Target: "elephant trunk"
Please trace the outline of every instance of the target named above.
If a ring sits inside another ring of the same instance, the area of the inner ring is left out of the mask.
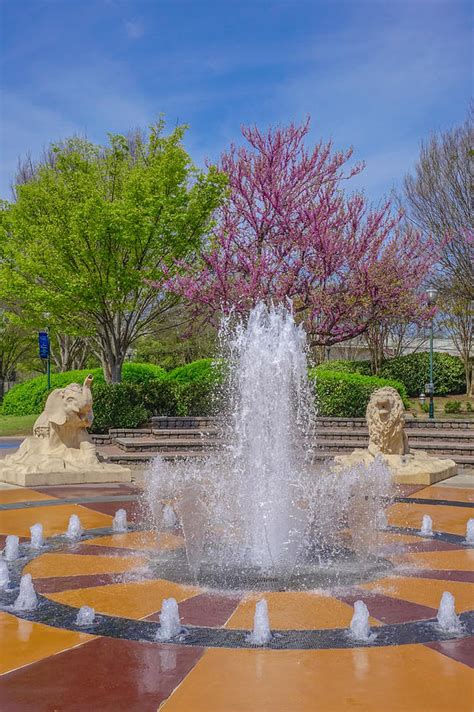
[[[91,386],[93,380],[93,376],[90,374],[85,378],[82,389],[83,395],[85,398],[86,402],[92,404],[92,394],[90,386]]]

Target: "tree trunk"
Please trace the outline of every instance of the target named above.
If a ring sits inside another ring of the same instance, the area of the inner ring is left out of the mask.
[[[113,383],[121,383],[121,373],[124,357],[120,357],[110,352],[106,353],[102,351],[101,356],[101,362],[104,373],[105,381],[110,384]]]

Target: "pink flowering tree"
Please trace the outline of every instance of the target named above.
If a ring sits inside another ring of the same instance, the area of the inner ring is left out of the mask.
[[[215,227],[199,253],[179,263],[178,273],[167,281],[166,288],[187,300],[196,315],[212,318],[231,311],[244,315],[260,300],[291,303],[295,314],[304,321],[312,345],[330,345],[350,339],[364,332],[372,322],[393,316],[422,317],[427,308],[418,290],[436,258],[433,242],[410,229],[401,229],[401,215],[394,215],[389,202],[374,210],[361,192],[347,195],[344,190],[345,182],[362,170],[364,166],[347,167],[353,151],[335,151],[331,143],[319,143],[310,151],[303,145],[310,126],[308,120],[303,125],[272,129],[263,134],[256,128],[242,128],[247,145],[238,148],[233,145],[220,159],[219,170],[228,175],[228,198],[217,213]]]

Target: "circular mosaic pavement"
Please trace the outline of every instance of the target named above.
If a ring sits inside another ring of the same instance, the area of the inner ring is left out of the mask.
[[[390,509],[391,526],[381,533],[381,558],[375,561],[372,569],[330,588],[278,591],[259,583],[260,591],[241,592],[233,590],[223,591],[192,582],[188,576],[180,531],[156,533],[143,530],[136,524],[125,534],[116,534],[108,527],[89,529],[78,543],[71,543],[63,536],[49,536],[42,550],[32,551],[27,542],[21,544],[21,559],[10,564],[12,580],[9,589],[0,593],[0,606],[17,617],[57,628],[134,641],[154,641],[159,627],[159,608],[163,598],[174,597],[179,602],[183,633],[171,641],[174,645],[213,648],[254,648],[248,641],[256,601],[263,596],[267,599],[273,636],[267,647],[279,649],[330,649],[368,646],[354,640],[348,633],[354,601],[364,600],[370,611],[374,647],[433,642],[472,635],[474,619],[472,608],[473,548],[465,545],[462,529],[469,518],[471,503],[415,498],[400,498]],[[457,636],[443,633],[436,623],[436,608],[445,589],[454,594],[463,630]],[[17,595],[20,575],[29,572],[32,576],[40,599],[35,611],[15,612],[11,607]],[[432,513],[436,531],[433,537],[423,538],[410,523],[421,519],[421,510]],[[93,607],[97,613],[94,625],[87,627],[76,626],[77,609],[84,604]],[[436,509],[446,520],[437,525]],[[456,522],[445,518],[455,509]],[[45,510],[45,502],[35,502],[33,506]],[[86,500],[75,500],[74,504],[88,505]],[[61,502],[57,500],[50,505],[60,508]],[[2,509],[21,509],[19,504]]]

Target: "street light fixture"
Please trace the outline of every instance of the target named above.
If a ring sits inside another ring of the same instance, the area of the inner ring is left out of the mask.
[[[434,325],[434,319],[432,315],[431,319],[430,330],[430,347],[429,370],[429,383],[425,385],[425,390],[429,397],[429,418],[434,419],[434,394],[433,371],[433,347]],[[426,291],[427,298],[429,306],[434,306],[438,293],[436,289],[430,286]]]

